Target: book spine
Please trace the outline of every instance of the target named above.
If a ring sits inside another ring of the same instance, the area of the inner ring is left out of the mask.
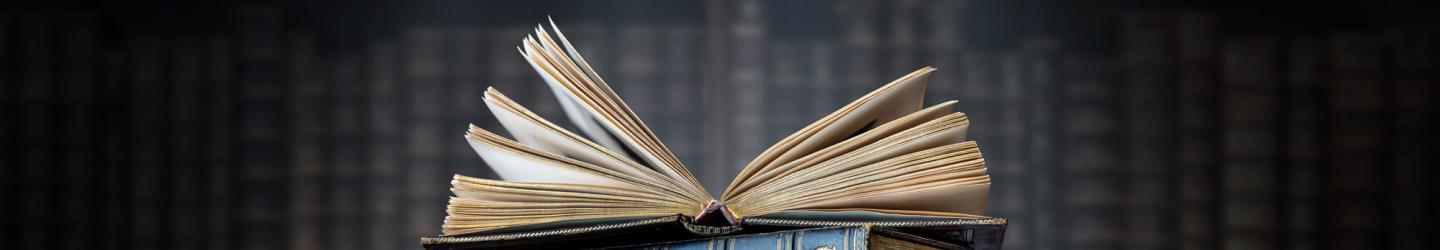
[[[888,6],[884,8],[887,12],[884,16],[889,19],[883,37],[883,55],[888,61],[883,72],[895,74],[902,74],[913,71],[925,65],[918,65],[919,44],[917,25],[919,17],[918,13],[927,4],[921,0],[898,0],[885,2]],[[872,84],[882,84],[877,82]]]
[[[14,13],[8,10],[0,10],[0,196],[9,197],[18,197],[17,163],[19,144],[16,137],[18,119],[17,114],[20,107],[17,96],[18,84],[13,77],[16,71],[15,66],[19,63],[11,62],[15,57],[13,38],[17,36],[11,33]],[[14,199],[0,199],[0,226],[0,243],[0,247],[15,248],[16,237],[18,233],[18,202]]]
[[[327,189],[328,200],[321,202],[328,203],[329,223],[328,234],[324,237],[331,247],[338,249],[361,249],[369,245],[358,237],[366,234],[366,221],[373,218],[364,213],[372,193],[363,192],[368,186],[365,164],[368,162],[366,151],[368,147],[365,114],[368,105],[366,97],[368,91],[365,87],[361,56],[353,47],[346,47],[328,62],[328,69],[321,69],[330,75],[325,84],[330,95],[325,105],[329,107],[329,122],[324,124],[329,148],[328,157],[328,175],[329,181]]]
[[[807,109],[801,111],[801,114],[812,114],[816,116],[822,116],[835,111],[838,107],[842,107],[845,100],[845,87],[839,85],[839,69],[836,61],[840,56],[836,53],[839,49],[836,43],[826,40],[810,42],[810,67],[805,69],[809,73],[807,87],[808,91],[807,95],[811,96],[810,103],[806,105]]]
[[[1063,87],[1060,107],[1061,145],[1068,152],[1060,156],[1059,175],[1064,177],[1055,180],[1062,198],[1060,206],[1068,215],[1060,223],[1060,235],[1064,235],[1063,245],[1085,248],[1106,249],[1120,248],[1123,227],[1120,223],[1123,176],[1120,133],[1120,92],[1115,90],[1119,85],[1115,83],[1113,59],[1095,55],[1065,55],[1059,65]]]
[[[701,101],[703,139],[706,143],[702,155],[706,156],[702,165],[707,167],[698,171],[698,177],[705,190],[718,197],[730,182],[729,178],[712,178],[719,176],[734,176],[733,173],[738,173],[738,167],[730,167],[742,163],[736,159],[731,159],[729,151],[733,143],[728,133],[732,125],[730,121],[735,117],[730,117],[730,95],[734,93],[730,88],[730,63],[732,48],[729,36],[733,29],[730,25],[734,22],[736,8],[733,1],[707,0],[704,4],[705,13],[703,58],[708,59],[703,63],[702,78],[702,93],[705,94]]]
[[[1032,170],[1026,156],[1030,129],[1027,125],[1029,117],[1026,112],[1029,108],[1027,79],[1031,77],[1025,73],[1029,57],[1026,50],[1015,50],[1002,53],[998,61],[999,66],[995,100],[992,104],[994,108],[994,116],[986,117],[982,120],[992,120],[994,125],[988,133],[996,135],[980,142],[992,179],[993,191],[991,195],[989,214],[997,217],[1014,218],[1031,218],[1031,206],[1029,197],[1031,190]],[[1028,221],[1014,221],[1007,225],[1007,234],[1024,234],[1031,228]],[[1024,243],[1010,245],[1022,249],[1030,247]]]
[[[737,15],[727,36],[731,47],[730,60],[731,66],[726,77],[730,80],[733,92],[728,100],[731,106],[728,112],[729,131],[721,132],[732,142],[723,157],[736,160],[729,163],[725,173],[711,176],[734,176],[752,159],[768,146],[765,133],[766,115],[765,110],[771,106],[765,99],[765,82],[767,74],[765,67],[768,53],[772,51],[765,45],[767,28],[764,21],[765,15],[762,1],[754,0],[743,0],[737,2]],[[723,190],[725,185],[721,184],[718,190]]]
[[[237,164],[236,149],[237,136],[235,131],[244,131],[231,124],[237,117],[236,92],[236,87],[232,81],[237,77],[234,73],[235,59],[233,42],[228,36],[222,35],[208,38],[205,49],[208,56],[204,59],[206,68],[204,102],[207,107],[204,140],[207,145],[205,164],[209,166],[205,171],[205,226],[204,233],[206,249],[232,249],[230,237],[234,234],[232,216],[236,204],[234,183]]]
[[[1384,90],[1387,85],[1384,75],[1385,54],[1388,44],[1383,37],[1367,34],[1335,34],[1330,41],[1330,82],[1326,83],[1326,100],[1328,114],[1339,119],[1330,119],[1325,133],[1331,140],[1325,154],[1327,165],[1323,171],[1322,181],[1328,185],[1321,191],[1327,195],[1319,213],[1336,219],[1328,222],[1322,235],[1326,246],[1337,248],[1384,248],[1387,244],[1385,239],[1386,193],[1385,184],[1389,160],[1384,156],[1387,133],[1385,109],[1387,105]]]
[[[1060,170],[1060,149],[1058,144],[1061,134],[1059,104],[1061,93],[1057,65],[1056,52],[1060,46],[1058,40],[1046,37],[1030,38],[1022,47],[1027,57],[1022,67],[1024,95],[1028,98],[1025,110],[1019,111],[1028,115],[1024,119],[1028,136],[1025,140],[1024,154],[1030,166],[1028,193],[1030,211],[1028,215],[1034,220],[1029,223],[1007,225],[1006,233],[1011,243],[1006,245],[1022,248],[1042,249],[1055,248],[1060,237],[1056,234],[1057,221],[1063,211],[1056,208],[1060,197],[1055,182],[1063,177],[1056,175]]]
[[[1223,100],[1221,107],[1223,131],[1221,135],[1223,148],[1222,155],[1222,190],[1223,246],[1229,248],[1258,249],[1273,249],[1279,247],[1280,228],[1279,185],[1273,180],[1283,180],[1279,168],[1279,138],[1277,134],[1278,90],[1281,82],[1279,44],[1273,37],[1247,36],[1230,37],[1225,41],[1222,56]]]
[[[412,238],[402,234],[400,215],[404,187],[401,169],[404,159],[404,150],[402,136],[404,107],[403,90],[398,85],[399,53],[398,46],[388,41],[379,41],[368,44],[364,66],[365,86],[364,90],[368,98],[365,123],[367,147],[365,151],[367,163],[366,176],[367,187],[359,190],[367,190],[369,201],[365,215],[369,221],[365,234],[370,249],[397,249],[414,246],[409,243]]]
[[[1433,60],[1440,57],[1440,50],[1433,47],[1425,47],[1428,60],[1424,63],[1425,73],[1424,81],[1432,88],[1428,94],[1433,95],[1440,95],[1440,90],[1435,90],[1434,83],[1440,80],[1440,70],[1440,62]],[[1435,220],[1440,216],[1428,212],[1440,208],[1440,199],[1432,195],[1440,192],[1440,183],[1426,182],[1422,187],[1425,194],[1430,194],[1420,203],[1423,209],[1419,211],[1427,211],[1420,221],[1430,221]],[[1440,122],[1440,105],[1431,104],[1423,108],[1417,108],[1416,112],[1423,112],[1424,116],[1423,121],[1426,127],[1431,127]],[[1440,148],[1434,147],[1424,147],[1418,150],[1423,156],[1419,158],[1423,166],[1432,166],[1440,163]],[[1440,225],[1426,223],[1417,230],[1426,235],[1434,235],[1440,232]],[[1427,129],[1421,139],[1428,141],[1440,141],[1440,134]],[[1425,168],[1424,176],[1428,179],[1440,179],[1440,170],[1435,170],[1431,168]],[[1440,35],[1431,31],[1426,33],[1425,39],[1432,41],[1440,39]],[[1438,244],[1426,241],[1420,248],[1433,247]]]
[[[89,130],[94,117],[98,114],[96,100],[98,88],[96,82],[97,49],[93,19],[81,12],[68,12],[60,15],[61,19],[57,30],[58,52],[56,100],[60,100],[57,135],[60,145],[56,148],[60,164],[55,186],[60,193],[55,197],[61,197],[57,205],[58,218],[52,218],[60,228],[85,229],[95,228],[96,214],[91,211],[97,207],[96,178],[89,171],[102,163],[96,161],[100,148],[93,146],[88,134],[62,131],[84,131]],[[88,249],[95,248],[92,241],[63,241],[53,247],[60,249]]]
[[[127,177],[129,190],[128,223],[130,227],[127,231],[131,248],[152,249],[164,247],[168,243],[163,239],[171,210],[165,206],[167,199],[165,179],[169,174],[169,160],[166,155],[170,148],[166,110],[169,104],[168,91],[170,87],[167,81],[165,57],[167,44],[158,38],[143,37],[130,40],[129,80],[131,116],[129,133],[133,136],[128,145],[130,157]]]
[[[483,77],[488,75],[483,64],[486,60],[486,43],[489,38],[483,35],[488,32],[471,27],[451,28],[449,62],[452,84],[448,92],[451,102],[448,106],[454,107],[441,130],[451,132],[450,136],[445,138],[445,152],[448,162],[446,173],[455,173],[473,176],[478,166],[484,166],[483,160],[477,156],[474,150],[463,142],[461,137],[452,135],[468,124],[474,124],[483,128],[502,130],[497,120],[488,118],[483,97],[489,80]],[[515,53],[506,53],[495,57],[515,58]],[[546,86],[530,85],[525,87],[533,88]]]
[[[808,121],[814,121],[819,113],[810,116],[800,103],[807,102],[810,95],[805,94],[802,72],[799,68],[809,65],[800,44],[792,41],[778,41],[768,44],[772,50],[767,60],[771,79],[766,80],[765,92],[764,100],[771,102],[763,112],[767,123],[762,131],[766,133],[764,137],[765,141],[778,141],[792,132],[804,127]]]
[[[859,97],[872,90],[879,84],[883,84],[884,78],[879,76],[880,42],[879,27],[880,9],[880,2],[852,0],[835,2],[837,15],[845,17],[841,27],[841,33],[845,58],[841,59],[844,63],[846,93],[842,99],[851,100]],[[910,70],[893,73],[902,74]]]
[[[966,113],[969,117],[985,117],[994,119],[972,119],[970,127],[969,140],[986,142],[986,145],[998,146],[998,141],[1000,118],[996,111],[999,92],[1001,88],[1001,69],[1000,65],[1001,57],[998,52],[987,51],[983,52],[976,51],[962,55],[962,60],[958,70],[962,72],[961,78],[958,84],[959,92],[957,106],[962,107],[959,111]],[[983,133],[977,131],[990,131]]]
[[[1120,60],[1124,73],[1121,83],[1124,93],[1123,110],[1124,145],[1126,181],[1124,230],[1126,248],[1174,248],[1175,230],[1175,219],[1176,174],[1172,167],[1178,163],[1176,156],[1176,92],[1174,85],[1176,64],[1175,36],[1173,32],[1175,16],[1168,12],[1148,11],[1125,15],[1121,21]]]
[[[838,246],[848,249],[924,249],[932,247],[903,240],[897,240],[890,242],[879,242],[873,239],[874,235],[869,227],[831,227],[827,228],[785,231],[768,233],[667,242],[638,245],[631,247],[641,249],[665,249],[684,250],[717,249],[821,249],[834,248]]]
[[[285,76],[289,84],[288,89],[284,93],[284,105],[290,111],[285,119],[288,123],[288,139],[290,162],[288,181],[290,195],[288,220],[291,232],[289,246],[295,249],[321,249],[326,247],[328,208],[324,202],[330,194],[327,189],[329,180],[327,155],[332,148],[327,141],[330,128],[328,116],[327,81],[324,72],[326,68],[319,58],[313,34],[303,31],[292,31],[287,37],[285,48],[287,52]]]
[[[957,84],[960,92],[951,98],[958,98],[957,109],[971,117],[967,140],[980,142],[981,151],[987,159],[987,163],[1001,163],[1006,162],[995,158],[1005,158],[1010,151],[1012,142],[1004,140],[1005,128],[1000,127],[1007,122],[1000,112],[1001,93],[1005,87],[1002,65],[1003,55],[995,51],[966,53],[962,55],[962,64],[957,67],[962,77]],[[1019,177],[1014,169],[1007,170],[998,165],[989,171],[994,171],[995,183],[1000,183],[993,188],[995,200],[994,206],[986,211],[997,211],[1019,207],[1013,204],[1000,204],[1006,202],[1022,202],[1017,199],[1013,199],[1019,190],[1008,190],[1007,180]]]
[[[52,19],[39,13],[24,13],[17,17],[16,30],[17,41],[16,103],[18,107],[15,139],[19,143],[18,149],[16,181],[17,225],[20,234],[16,246],[20,249],[37,249],[49,246],[50,237],[59,229],[49,220],[57,215],[51,209],[58,201],[53,189],[56,176],[52,168],[56,163],[56,144],[48,137],[55,134],[55,112],[54,67],[53,41],[54,28]]]
[[[203,81],[204,67],[202,55],[203,43],[189,39],[183,39],[174,42],[173,52],[168,57],[171,64],[170,78],[173,84],[168,93],[170,101],[168,106],[171,150],[169,156],[172,167],[165,181],[168,186],[166,191],[170,197],[168,204],[171,219],[166,227],[173,232],[166,237],[171,247],[181,249],[191,249],[202,248],[201,242],[204,232],[204,221],[201,217],[204,194],[203,185],[205,178],[204,146],[201,135],[205,127],[203,114],[207,107],[203,98],[205,94]]]
[[[662,140],[669,142],[667,146],[695,172],[700,173],[707,169],[721,166],[706,166],[707,161],[700,150],[707,144],[704,140],[701,120],[704,118],[699,113],[704,95],[694,84],[700,81],[699,72],[699,32],[690,25],[671,25],[662,27],[660,56],[658,67],[662,92],[661,117],[664,122],[665,131],[659,131]],[[712,179],[725,179],[720,176],[707,176]]]
[[[1179,168],[1178,223],[1180,248],[1193,250],[1218,248],[1219,237],[1218,174],[1219,144],[1218,77],[1218,20],[1214,15],[1199,11],[1185,11],[1180,13],[1177,22],[1177,45],[1178,69],[1177,73],[1178,107],[1177,139]]]
[[[409,109],[403,116],[407,123],[404,127],[402,135],[405,140],[405,178],[402,204],[407,204],[401,217],[405,224],[402,234],[411,238],[428,235],[437,235],[443,218],[444,207],[448,193],[445,185],[434,185],[438,183],[445,183],[450,178],[444,153],[445,146],[455,141],[455,130],[445,129],[460,125],[446,124],[446,114],[450,111],[447,85],[445,59],[448,54],[446,34],[442,28],[431,26],[411,27],[405,32],[401,76],[408,86],[409,92],[405,99]]]
[[[65,133],[60,131],[72,131],[87,129],[82,126],[83,119],[92,114],[90,102],[94,94],[93,74],[88,67],[93,65],[93,42],[73,40],[88,38],[89,31],[81,16],[72,12],[55,13],[54,38],[56,42],[54,50],[53,87],[56,133],[50,135],[55,142],[56,165],[51,166],[55,172],[53,184],[52,191],[57,199],[50,209],[57,214],[55,218],[48,218],[57,230],[61,228],[84,228],[90,214],[85,211],[86,203],[92,200],[87,194],[85,187],[93,183],[85,173],[85,169],[93,165],[93,147],[88,147],[84,137],[76,133]],[[85,243],[75,242],[62,242],[51,247],[58,249],[81,249]],[[66,214],[74,216],[60,216]]]
[[[656,27],[648,24],[629,23],[620,25],[618,36],[611,39],[616,41],[610,45],[617,53],[609,55],[616,60],[614,66],[617,73],[613,87],[620,97],[652,130],[659,129],[664,129],[665,120],[652,118],[658,118],[659,100],[662,96],[660,85],[657,81],[658,75],[657,65],[659,40]],[[591,65],[598,67],[605,67],[598,65]]]
[[[106,163],[95,172],[98,179],[96,185],[102,196],[97,199],[100,205],[91,209],[100,217],[91,225],[99,235],[94,241],[96,245],[121,247],[126,245],[126,235],[120,232],[126,230],[128,217],[126,200],[128,200],[125,180],[129,173],[125,167],[129,159],[126,148],[128,140],[126,133],[103,133],[93,138],[100,142],[90,145],[100,149],[99,160]],[[98,105],[105,111],[93,118],[97,124],[111,124],[112,129],[127,130],[129,110],[125,92],[127,80],[125,79],[129,61],[123,53],[117,50],[111,50],[104,53],[99,78]]]
[[[276,249],[290,246],[288,236],[292,232],[286,217],[292,198],[288,183],[288,169],[292,168],[287,138],[288,124],[284,122],[290,111],[284,98],[286,82],[284,58],[285,52],[282,13],[277,9],[261,6],[251,6],[237,10],[237,29],[234,43],[236,47],[235,83],[236,126],[234,179],[232,188],[235,198],[232,211],[237,214],[231,232],[235,233],[230,243],[237,249]]]
[[[1426,186],[1437,173],[1430,166],[1437,165],[1433,150],[1427,145],[1438,134],[1429,130],[1436,124],[1434,118],[1436,102],[1432,100],[1436,94],[1437,70],[1440,70],[1440,45],[1440,32],[1404,30],[1392,35],[1397,42],[1391,51],[1393,64],[1391,76],[1392,85],[1388,89],[1393,111],[1390,123],[1390,157],[1391,169],[1389,210],[1390,235],[1388,240],[1392,247],[1399,249],[1417,249],[1434,248],[1435,244],[1425,240],[1428,235],[1434,235],[1437,226],[1423,222],[1435,220],[1436,216],[1431,213],[1437,209],[1433,190],[1428,192]]]
[[[920,55],[922,61],[940,69],[934,72],[931,80],[931,84],[927,84],[927,103],[937,103],[954,99],[960,96],[957,83],[961,81],[961,74],[960,67],[962,63],[964,44],[964,30],[961,15],[955,15],[965,10],[965,4],[969,1],[937,1],[927,3],[923,8],[924,23],[928,24],[930,28],[920,33],[926,35],[920,45],[927,52]],[[833,111],[833,107],[823,112]],[[838,97],[843,101],[847,97]]]
[[[1280,99],[1284,108],[1281,112],[1283,127],[1283,159],[1286,164],[1284,174],[1287,181],[1284,185],[1286,203],[1283,208],[1285,232],[1284,245],[1293,249],[1318,249],[1316,229],[1325,218],[1317,212],[1319,196],[1319,171],[1324,162],[1321,158],[1324,148],[1323,125],[1328,120],[1324,116],[1322,98],[1322,89],[1324,78],[1325,47],[1322,39],[1310,36],[1298,36],[1291,40],[1285,56],[1286,76]]]

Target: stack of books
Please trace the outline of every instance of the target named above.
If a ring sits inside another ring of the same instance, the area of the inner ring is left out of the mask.
[[[968,117],[952,110],[955,100],[926,107],[922,103],[927,80],[934,68],[925,67],[886,84],[774,144],[748,164],[717,199],[707,192],[690,172],[594,70],[552,22],[550,31],[540,26],[520,43],[519,52],[545,81],[579,134],[552,123],[492,88],[485,93],[484,102],[511,137],[502,136],[472,125],[464,137],[501,179],[494,180],[455,175],[442,235],[420,239],[428,249],[501,248],[505,247],[630,248],[746,248],[915,249],[998,248],[1004,236],[1005,219],[983,216],[991,180],[976,142],[966,140]]]

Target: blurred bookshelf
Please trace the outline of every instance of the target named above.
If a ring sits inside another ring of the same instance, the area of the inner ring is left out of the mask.
[[[1195,249],[1432,248],[1437,211],[1437,149],[1426,145],[1437,138],[1436,98],[1440,79],[1440,22],[1410,2],[1370,5],[1328,2],[1271,16],[1256,13],[1290,8],[1289,3],[1220,3],[1103,1],[1092,6],[1064,1],[665,1],[651,0],[500,3],[435,0],[405,3],[383,1],[290,3],[249,1],[152,7],[107,3],[87,7],[15,3],[0,8],[0,225],[0,249],[120,249],[389,249],[417,247],[417,237],[439,233],[451,174],[493,177],[460,137],[467,123],[495,128],[479,101],[484,88],[492,85],[554,121],[564,113],[512,47],[524,33],[551,15],[609,82],[710,190],[718,190],[766,145],[892,78],[926,65],[941,68],[929,84],[933,96],[954,96],[973,122],[970,136],[984,146],[995,184],[989,213],[1009,219],[1009,249],[1124,248]],[[78,235],[96,240],[67,241]]]

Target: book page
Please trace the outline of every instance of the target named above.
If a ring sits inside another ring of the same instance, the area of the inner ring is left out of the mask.
[[[744,217],[797,209],[872,209],[915,210],[970,214],[980,214],[985,206],[988,193],[989,178],[975,142],[965,142],[941,146],[883,160],[862,167],[840,171],[809,169],[819,174],[817,178],[774,189],[764,190],[764,194],[747,198],[743,197],[730,203],[732,211]]]
[[[456,193],[456,197],[461,198],[511,202],[548,202],[553,203],[576,202],[616,202],[660,204],[669,206],[682,207],[694,206],[691,201],[662,194],[650,189],[636,189],[621,187],[566,183],[528,183],[492,180],[456,175],[452,181],[452,191],[459,191],[465,193]]]
[[[925,67],[900,78],[858,99],[816,122],[787,137],[769,148],[746,166],[727,188],[722,198],[727,198],[737,194],[736,188],[745,185],[752,177],[764,172],[773,171],[776,167],[814,152],[824,147],[837,143],[872,127],[921,110],[925,85],[930,74],[935,68]]]
[[[540,150],[505,138],[473,126],[466,136],[471,145],[487,164],[504,180],[520,182],[551,183],[567,183],[609,186],[628,188],[642,188],[662,192],[666,195],[677,197],[689,197],[676,190],[654,185],[629,177],[623,173]]]
[[[521,143],[538,149],[623,173],[627,178],[653,186],[682,193],[697,203],[705,202],[706,197],[682,186],[652,169],[641,165],[602,146],[572,133],[540,117],[502,94],[491,87],[486,93],[485,102],[498,121]]]
[[[914,131],[917,126],[930,125],[930,127],[938,127],[937,123],[948,122],[944,120],[936,120],[949,114],[959,116],[951,118],[957,122],[968,123],[962,113],[951,114],[955,101],[948,101],[925,109],[887,123],[836,144],[830,146],[801,158],[758,174],[731,190],[737,194],[731,196],[731,198],[742,196],[753,187],[771,184],[775,179],[797,171],[818,165],[822,163],[844,155],[853,155],[852,151],[868,148],[874,149],[876,142],[884,140],[895,140],[908,135],[896,135],[908,131],[909,136],[917,136],[923,131]],[[956,138],[956,142],[963,141],[965,128],[961,128],[960,133]],[[867,153],[873,150],[860,153]]]
[[[670,178],[691,192],[710,196],[701,189],[698,181],[639,119],[584,60],[552,22],[552,26],[561,43],[556,43],[544,29],[537,27],[535,36],[522,39],[521,53],[536,70],[555,91],[558,99],[570,100],[590,113],[588,117],[570,116],[577,123],[595,122],[607,130],[608,134],[585,132],[593,138],[600,137],[611,137],[620,142],[620,148],[615,151],[635,153],[638,157],[637,161],[643,163]],[[558,44],[566,44],[563,48]]]
[[[660,216],[691,213],[696,211],[690,201],[669,199],[651,194],[644,190],[579,184],[533,184],[489,180],[456,175],[452,182],[454,195],[447,206],[447,214],[442,229],[443,235],[454,235],[564,221]]]

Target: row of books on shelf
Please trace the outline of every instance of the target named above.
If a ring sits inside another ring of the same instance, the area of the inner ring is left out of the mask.
[[[286,25],[287,17],[277,8],[246,8],[233,12],[229,27],[217,34],[187,35],[125,34],[112,39],[97,15],[81,13],[6,15],[0,19],[0,82],[4,82],[3,142],[6,173],[2,192],[17,195],[0,203],[5,243],[20,247],[92,248],[98,246],[261,249],[292,248],[411,248],[417,237],[438,232],[446,198],[442,184],[454,172],[491,175],[463,142],[446,139],[466,123],[494,124],[481,119],[485,111],[455,107],[476,107],[485,82],[496,82],[530,98],[548,95],[514,58],[494,55],[514,55],[513,36],[524,33],[523,28],[409,27],[401,34],[378,34],[362,43],[338,46],[320,33]],[[656,35],[625,39],[649,39],[650,46],[619,48],[624,52],[649,51],[649,56],[627,59],[652,64],[630,66],[626,78],[698,83],[698,34],[683,26],[641,26],[626,28]],[[673,99],[646,100],[667,108],[648,112],[673,121],[695,121],[692,103],[699,91],[687,85],[655,85],[654,89],[668,92]],[[695,122],[665,122],[677,138],[701,133]],[[54,237],[69,234],[96,235],[93,241],[56,241]],[[604,34],[603,25],[578,26],[578,34]],[[558,105],[535,105],[537,111],[551,115],[560,112]]]
[[[725,44],[759,46],[736,54],[720,72],[711,72],[708,34],[697,26],[579,24],[567,29],[598,68],[614,78],[614,88],[679,158],[692,164],[704,188],[723,189],[749,156],[881,83],[907,65],[940,67],[928,85],[930,95],[957,99],[956,107],[975,119],[970,137],[983,143],[995,182],[988,215],[1009,218],[1005,247],[1021,249],[1073,245],[1107,248],[1127,246],[1242,247],[1419,245],[1426,226],[1405,218],[1424,218],[1433,156],[1424,146],[1434,114],[1435,33],[1409,30],[1278,34],[1226,32],[1213,14],[1182,12],[1143,12],[1122,17],[1114,53],[1071,49],[1069,37],[1036,37],[999,51],[965,49],[959,42],[958,20],[935,23],[935,30],[885,36],[873,22],[845,23],[839,40],[771,40],[764,32],[723,34]],[[0,199],[6,222],[0,240],[34,247],[85,248],[109,245],[270,249],[284,247],[413,248],[416,237],[438,233],[448,196],[442,183],[454,173],[491,176],[454,130],[469,122],[490,129],[501,125],[481,110],[486,85],[494,85],[546,117],[562,117],[564,108],[516,54],[513,42],[530,30],[523,27],[413,27],[346,46],[334,46],[320,34],[289,26],[280,11],[262,8],[238,11],[231,31],[201,36],[126,35],[118,45],[98,44],[106,34],[98,17],[82,15],[6,15],[0,22],[0,78],[5,80],[3,116],[0,157],[15,174],[0,176],[1,188],[16,199]],[[88,232],[100,237],[94,241],[54,241],[56,235]],[[764,28],[765,22],[753,17],[732,25]]]

